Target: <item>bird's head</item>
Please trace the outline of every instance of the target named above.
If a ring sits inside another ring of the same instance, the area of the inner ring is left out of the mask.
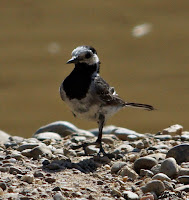
[[[90,65],[99,64],[100,62],[99,63],[99,58],[98,58],[96,50],[93,47],[89,46],[80,46],[76,48],[72,51],[72,57],[71,59],[67,61],[67,64],[73,63],[77,64],[82,63],[86,63],[84,64]]]

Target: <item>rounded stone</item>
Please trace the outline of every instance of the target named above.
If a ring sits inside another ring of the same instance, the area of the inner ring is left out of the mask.
[[[164,160],[161,164],[161,166],[160,171],[170,177],[173,177],[177,175],[179,170],[178,171],[178,167],[175,159],[173,158],[168,158]]]
[[[162,181],[158,180],[153,180],[149,182],[146,184],[146,186],[141,187],[141,190],[144,192],[142,193],[153,192],[158,196],[165,190],[165,187]]]
[[[111,173],[116,173],[123,167],[127,164],[126,162],[122,162],[118,161],[119,162],[115,162],[112,167],[111,169]]]
[[[140,169],[150,169],[154,166],[158,164],[157,160],[153,159],[155,158],[149,157],[145,156],[147,157],[142,157],[137,159],[134,163],[134,169],[138,174],[140,171]]]
[[[166,174],[162,173],[159,173],[155,175],[151,178],[154,180],[159,180],[164,181],[164,180],[168,181],[172,181],[171,180]]]
[[[34,135],[32,136],[35,137],[36,137],[37,134],[45,132],[52,132],[57,133],[61,136],[64,137],[78,131],[79,129],[75,126],[69,122],[65,121],[57,121],[52,123],[51,123],[44,126],[38,129]]]
[[[48,140],[52,139],[59,140],[61,139],[61,137],[58,133],[50,132],[42,132],[44,133],[40,133],[35,136],[38,140],[42,141],[47,139]]]
[[[175,159],[179,165],[180,164],[183,162],[188,162],[189,160],[189,144],[181,144],[176,146],[175,146],[168,151],[166,156],[167,158],[170,157],[176,158]]]
[[[137,194],[130,191],[124,191],[123,194],[124,198],[128,200],[139,200],[139,196]]]

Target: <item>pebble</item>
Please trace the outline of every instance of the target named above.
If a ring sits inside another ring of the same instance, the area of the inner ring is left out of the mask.
[[[185,185],[183,186],[177,187],[175,190],[176,192],[181,191],[189,192],[189,185]]]
[[[151,178],[154,180],[159,180],[164,181],[164,180],[168,181],[172,181],[171,180],[166,174],[162,173],[159,173],[155,175]]]
[[[189,184],[189,176],[185,175],[186,176],[179,176],[178,179],[179,182],[185,184]]]
[[[172,139],[172,136],[170,135],[155,135],[154,137],[155,139],[159,139],[161,141],[167,141]]]
[[[139,200],[139,196],[135,193],[130,191],[125,191],[124,190],[123,195],[126,200]]]
[[[187,136],[189,136],[189,132],[182,132],[182,135],[169,135],[166,140],[167,135],[140,134],[133,131],[125,133],[127,129],[113,126],[107,129],[107,133],[112,133],[103,135],[103,146],[108,154],[115,155],[111,159],[106,156],[99,156],[95,155],[100,149],[95,146],[89,146],[91,156],[84,156],[84,152],[82,148],[78,149],[70,148],[74,145],[81,144],[87,140],[90,142],[94,141],[94,134],[88,131],[78,129],[68,136],[61,138],[60,134],[55,132],[45,133],[37,133],[36,137],[42,135],[41,142],[36,138],[29,138],[27,139],[15,136],[10,136],[7,142],[3,144],[0,142],[0,189],[3,195],[2,199],[20,199],[24,200],[29,199],[69,199],[73,198],[77,200],[86,199],[118,199],[122,200],[127,199],[138,199],[142,200],[170,198],[175,199],[182,199],[186,196],[189,196],[189,162],[186,154],[189,144],[182,142],[187,140]],[[170,151],[179,145],[179,156],[184,157],[179,167],[173,157],[169,157]],[[126,141],[121,140],[115,135],[116,131],[123,136],[125,134]],[[59,139],[54,138],[49,135],[55,134]],[[186,139],[181,137],[186,135]]]
[[[122,176],[122,177],[127,176],[131,179],[133,180],[137,179],[138,175],[134,170],[129,167],[125,165],[125,166],[122,167],[118,172],[118,174]]]
[[[52,123],[51,123],[44,126],[38,129],[36,132],[33,136],[34,137],[36,137],[37,134],[45,132],[52,132],[57,133],[62,137],[64,137],[78,131],[79,129],[74,125],[69,122],[65,121],[57,121]]]
[[[129,152],[133,151],[134,148],[130,145],[126,143],[124,143],[122,144],[117,147],[116,148],[113,152],[115,154],[121,154],[119,153],[125,154]]]
[[[149,170],[141,169],[140,172],[140,176],[152,177],[154,175],[153,172],[152,172]]]
[[[57,192],[53,197],[54,200],[64,200],[66,199],[62,196],[61,192]]]
[[[10,167],[9,170],[10,175],[11,174],[15,174],[16,171],[16,174],[22,174],[22,170],[18,169],[20,168],[14,167]]]
[[[115,135],[121,140],[128,140],[128,135],[129,136],[131,136],[129,139],[130,141],[134,141],[132,139],[133,136],[136,140],[136,138],[140,139],[139,138],[144,136],[140,136],[143,134],[140,134],[132,130],[124,128],[117,128],[114,132]]]
[[[85,148],[87,154],[89,155],[93,155],[99,152],[99,148],[97,148],[97,147],[93,145],[90,145]]]
[[[138,174],[140,171],[140,169],[151,169],[154,165],[158,164],[157,160],[153,159],[155,158],[149,157],[145,156],[147,157],[143,157],[136,159],[138,160],[135,160],[134,165],[134,169]]]
[[[162,164],[156,164],[158,165],[153,166],[150,171],[151,171],[155,174],[156,174],[160,173],[161,165]]]
[[[1,140],[0,141],[3,145],[4,143],[9,141],[9,137],[12,136],[7,133],[1,130],[0,131],[0,136]]]
[[[175,177],[178,173],[179,169],[178,171],[178,167],[175,159],[173,158],[168,158],[164,160],[161,164],[161,166],[160,171],[170,177]]]
[[[173,135],[171,136],[177,135],[181,135],[183,130],[183,126],[176,124],[177,125],[173,125],[167,128],[162,131],[162,134],[167,135]]]
[[[27,174],[22,176],[21,180],[26,182],[30,184],[34,181],[34,176],[32,175]]]
[[[123,167],[128,163],[124,162],[116,161],[118,162],[116,162],[112,165],[111,172],[112,173],[116,173]]]
[[[167,157],[171,157],[175,158],[175,159],[179,165],[180,164],[183,162],[188,162],[189,160],[189,144],[181,144],[176,146],[175,146],[169,150],[166,156]]]
[[[42,132],[44,133],[40,133],[35,136],[37,139],[41,141],[46,140],[54,139],[55,140],[61,140],[61,136],[57,133],[53,132]]]
[[[105,126],[103,129],[103,135],[108,134],[114,134],[114,133],[117,128],[116,126],[110,125],[109,126]],[[97,136],[99,132],[99,129],[97,128],[88,130],[90,132],[94,135]]]
[[[49,183],[54,183],[56,180],[57,179],[52,177],[49,177],[45,178],[45,181]]]
[[[3,188],[1,189],[6,190],[7,188],[7,184],[4,182],[0,182],[0,188]]]
[[[153,180],[149,182],[145,185],[146,186],[141,187],[141,189],[143,192],[144,193],[151,192],[155,192],[155,193],[158,197],[161,193],[162,192],[165,190],[165,187],[162,181],[158,180]]]
[[[45,145],[42,145],[38,146],[34,148],[30,151],[30,156],[34,158],[34,159],[38,159],[40,156],[44,156],[48,158],[51,158],[52,157],[52,153],[50,149]]]
[[[32,149],[40,145],[38,144],[40,143],[28,143],[20,145],[17,149],[18,151],[22,151],[28,149]]]

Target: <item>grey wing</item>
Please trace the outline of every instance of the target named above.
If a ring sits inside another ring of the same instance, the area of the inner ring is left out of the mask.
[[[117,94],[114,88],[109,86],[109,84],[103,79],[99,76],[97,76],[96,78],[95,76],[94,82],[95,88],[95,92],[98,97],[102,102],[102,104],[111,105],[120,105],[124,106],[125,104],[125,103]]]

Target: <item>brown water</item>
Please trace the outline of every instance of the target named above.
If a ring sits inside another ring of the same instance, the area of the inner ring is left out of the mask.
[[[0,129],[12,134],[27,137],[31,136],[39,127],[48,123],[59,120],[67,120],[84,129],[97,127],[96,123],[74,118],[69,110],[59,96],[59,86],[64,78],[72,71],[74,65],[65,65],[66,61],[70,58],[71,51],[78,45],[91,45],[95,47],[101,60],[101,74],[109,83],[115,87],[120,96],[126,100],[154,105],[159,110],[150,112],[128,108],[121,111],[109,120],[107,124],[112,124],[129,128],[142,132],[156,132],[176,123],[182,124],[185,130],[189,129],[188,117],[189,109],[189,30],[189,0],[180,1],[172,0],[163,1],[139,0],[125,1],[121,0],[113,1],[85,1],[65,1],[51,0],[41,1],[23,0],[19,1],[7,0],[0,3],[0,103]],[[133,27],[145,23],[152,24],[152,31],[140,38],[133,37],[132,32]]]

